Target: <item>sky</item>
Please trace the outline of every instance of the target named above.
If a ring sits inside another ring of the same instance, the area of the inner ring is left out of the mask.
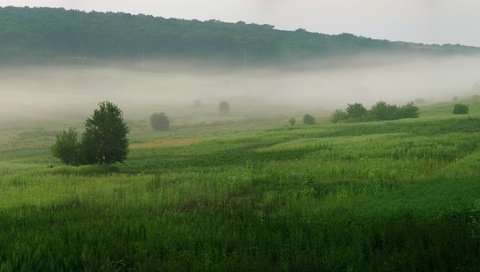
[[[89,11],[119,11],[137,14],[141,13],[168,18],[179,18],[205,20],[214,19],[230,22],[243,21],[249,23],[272,24],[278,29],[292,30],[303,28],[309,31],[331,34],[348,33],[375,38],[415,42],[443,44],[447,43],[480,46],[480,35],[476,35],[480,29],[480,20],[478,16],[480,9],[480,1],[476,0],[109,0],[0,0],[0,6],[26,6],[59,7]]]

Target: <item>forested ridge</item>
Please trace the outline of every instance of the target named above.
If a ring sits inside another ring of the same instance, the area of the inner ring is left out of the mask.
[[[243,22],[226,23],[215,20],[206,21],[175,19],[169,19],[144,15],[134,15],[123,13],[86,12],[53,8],[27,8],[5,7],[0,9],[0,59],[3,63],[20,62],[83,61],[91,59],[100,60],[166,57],[237,61],[246,61],[253,63],[298,60],[365,53],[454,54],[470,54],[480,52],[479,48],[456,45],[429,45],[381,40],[355,36],[351,34],[329,35],[309,32],[302,29],[291,31],[276,30],[272,25],[247,24]]]

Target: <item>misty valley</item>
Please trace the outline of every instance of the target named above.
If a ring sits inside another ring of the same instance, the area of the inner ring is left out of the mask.
[[[0,271],[478,271],[480,267],[480,78],[480,47],[453,45],[430,45],[372,39],[348,34],[332,35],[313,33],[305,30],[285,31],[266,25],[161,18],[139,14],[88,12],[61,9],[0,7],[0,248]]]

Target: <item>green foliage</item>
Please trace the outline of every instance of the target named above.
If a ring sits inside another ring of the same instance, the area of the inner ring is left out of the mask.
[[[126,158],[128,151],[128,141],[127,134],[129,130],[123,119],[123,113],[117,106],[110,102],[106,101],[99,104],[99,109],[96,109],[91,117],[86,120],[85,127],[85,131],[82,140],[82,147],[86,163],[91,164],[112,164],[118,162],[123,162]]]
[[[468,114],[469,112],[469,107],[467,105],[463,104],[456,104],[454,105],[453,114]]]
[[[57,135],[55,143],[52,147],[52,155],[58,158],[65,164],[72,165],[76,165],[80,163],[81,154],[80,153],[81,148],[78,139],[78,135],[74,128],[67,129],[69,130],[64,131]]]
[[[168,117],[165,113],[161,112],[163,113],[155,113],[150,116],[150,123],[153,129],[158,131],[165,130],[169,128],[170,122]]]
[[[343,110],[339,110],[341,109],[337,110],[332,114],[331,121],[333,123],[337,123],[348,119],[348,113]]]
[[[363,118],[365,117],[367,113],[367,109],[360,103],[355,103],[353,104],[348,104],[346,111],[349,118],[354,119],[358,119]]]
[[[309,114],[305,114],[303,118],[303,123],[306,125],[312,125],[316,123],[315,117]]]
[[[289,119],[289,123],[291,126],[295,126],[296,123],[296,119],[293,117]]]
[[[382,101],[375,103],[375,105],[370,109],[371,117],[375,120],[393,120],[398,118],[398,107],[395,105],[390,105]]]
[[[203,22],[196,20],[168,19],[144,15],[134,15],[122,13],[108,13],[73,11],[47,8],[24,8],[6,7],[0,9],[0,24],[3,28],[0,32],[0,57],[2,63],[18,61],[30,62],[61,61],[85,63],[94,60],[155,58],[160,57],[189,58],[228,61],[245,61],[252,63],[298,60],[309,60],[313,57],[340,56],[374,52],[449,54],[456,53],[479,53],[477,48],[454,45],[436,46],[379,40],[355,36],[351,34],[330,35],[298,31],[287,31],[277,30],[271,25],[265,25],[238,23],[225,23],[215,20]]]
[[[341,110],[338,110],[334,112],[331,119],[332,123],[336,123],[342,121],[349,121],[353,122],[366,121],[391,120],[403,119],[408,118],[417,118],[419,115],[418,111],[418,107],[412,102],[408,103],[405,105],[399,107],[395,105],[390,105],[385,102],[381,101],[373,105],[371,109],[367,110],[362,104],[357,103],[353,104],[349,104],[345,111]]]
[[[404,105],[399,108],[398,107],[398,111],[396,115],[396,119],[413,118],[418,118],[419,116],[419,110],[417,106],[412,102],[411,102]]]
[[[222,101],[219,105],[219,114],[222,115],[228,115],[230,112],[230,106],[228,102],[226,101]]]

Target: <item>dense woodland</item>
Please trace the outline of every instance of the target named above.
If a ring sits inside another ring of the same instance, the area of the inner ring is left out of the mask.
[[[247,24],[243,22],[226,23],[215,20],[206,21],[174,19],[169,19],[144,15],[134,15],[122,13],[111,13],[87,12],[47,8],[24,8],[6,7],[0,9],[0,59],[3,63],[20,62],[36,62],[63,61],[80,62],[94,59],[99,60],[166,57],[207,59],[233,61],[246,61],[254,63],[297,60],[372,52],[439,54],[466,53],[479,53],[480,49],[457,45],[428,45],[370,39],[349,34],[331,35],[312,33],[302,29],[291,31],[276,30],[272,25]]]

